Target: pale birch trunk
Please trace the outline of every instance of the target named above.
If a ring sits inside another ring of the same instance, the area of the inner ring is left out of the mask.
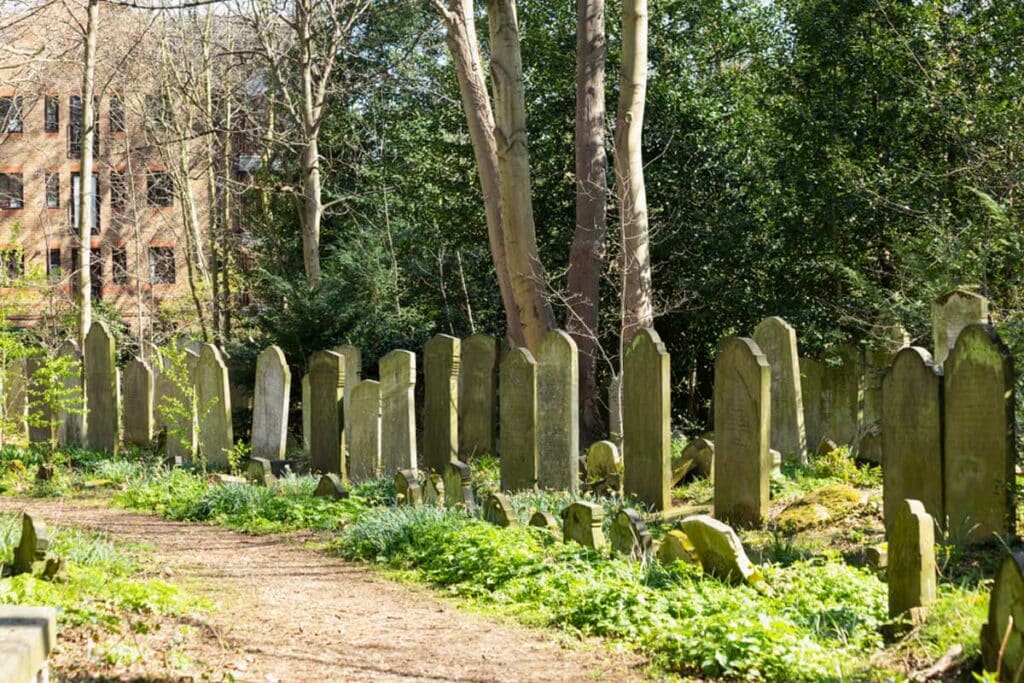
[[[298,34],[302,91],[301,114],[303,130],[303,145],[301,159],[302,202],[300,212],[304,265],[309,286],[313,289],[320,288],[321,274],[319,250],[321,225],[323,214],[322,191],[318,142],[322,102],[314,97],[314,83],[311,28],[310,24],[312,8],[307,6],[305,0],[296,3],[296,23]]]
[[[99,0],[88,0],[82,85],[81,163],[79,175],[79,202],[77,206],[79,247],[79,287],[76,296],[79,309],[78,340],[81,349],[85,349],[85,338],[92,323],[91,289],[91,227],[94,205],[92,182],[94,163],[95,111],[93,96],[95,76],[99,5]]]

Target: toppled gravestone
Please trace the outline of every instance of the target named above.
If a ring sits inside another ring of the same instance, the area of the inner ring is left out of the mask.
[[[693,544],[685,533],[679,530],[670,530],[666,534],[658,548],[656,554],[658,561],[665,565],[670,565],[678,561],[700,566],[700,561]]]
[[[63,567],[63,560],[53,555],[48,552],[50,543],[48,530],[45,523],[35,520],[27,513],[22,514],[22,534],[18,545],[14,551],[13,563],[3,565],[3,575],[36,574],[46,580],[52,579]]]
[[[707,515],[695,515],[685,518],[681,523],[682,530],[693,545],[704,571],[723,579],[734,583],[745,582],[756,585],[764,581],[757,567],[749,560],[735,531],[729,526]]]
[[[316,488],[313,493],[314,497],[324,497],[336,500],[344,499],[349,497],[349,493],[344,487],[342,482],[338,475],[331,473],[325,473],[321,477]]]

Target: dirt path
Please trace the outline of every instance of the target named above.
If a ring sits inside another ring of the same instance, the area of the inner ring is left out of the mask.
[[[559,647],[556,634],[491,621],[436,598],[427,590],[389,582],[366,567],[345,562],[277,538],[248,536],[213,526],[178,523],[155,517],[78,503],[0,498],[0,510],[7,512],[34,511],[50,524],[72,526],[105,532],[115,539],[151,543],[159,560],[167,564],[170,574],[214,601],[217,611],[205,616],[189,646],[189,656],[240,681],[466,681],[643,681],[639,658],[613,654],[596,644]]]

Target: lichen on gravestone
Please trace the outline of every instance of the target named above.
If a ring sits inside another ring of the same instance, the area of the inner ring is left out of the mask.
[[[999,680],[1012,681],[1024,665],[1024,620],[1018,618],[1021,606],[1024,602],[1024,553],[1012,553],[1004,559],[995,578],[990,596],[987,621],[981,628],[981,650],[984,670],[998,674]]]
[[[665,565],[670,565],[679,561],[700,566],[700,561],[694,546],[685,533],[679,530],[670,530],[665,535],[657,549],[656,554],[658,561]]]
[[[269,460],[265,458],[254,457],[249,460],[246,466],[245,475],[246,479],[252,484],[258,486],[269,486],[277,482],[277,477],[273,474]]]
[[[605,547],[606,543],[602,528],[604,516],[604,509],[599,505],[584,501],[576,501],[568,506],[564,512],[563,538],[564,542],[574,541],[586,547],[593,548]]]
[[[652,554],[653,548],[653,541],[652,537],[639,513],[632,509],[625,508],[618,511],[613,519],[609,534],[609,539],[613,549],[635,560],[642,560]]]
[[[906,499],[897,514],[890,531],[888,550],[889,559],[888,569],[889,616],[895,618],[911,611],[925,608],[936,600],[936,567],[934,533],[934,520],[919,500]]]
[[[760,588],[764,582],[760,572],[747,556],[736,533],[730,526],[706,515],[694,515],[681,521],[682,530],[693,544],[704,571],[725,580],[737,583],[745,581]]]
[[[447,508],[462,508],[469,512],[475,511],[476,505],[472,490],[471,468],[466,463],[459,461],[452,461],[446,465],[444,476],[444,503]]]

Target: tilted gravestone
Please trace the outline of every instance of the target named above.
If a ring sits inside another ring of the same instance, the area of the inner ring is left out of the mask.
[[[787,461],[807,463],[807,443],[805,430],[801,381],[797,351],[797,337],[795,329],[780,317],[769,317],[760,322],[753,332],[753,339],[768,361],[771,371],[771,447],[779,451]]]
[[[821,397],[824,435],[843,445],[856,444],[860,420],[861,380],[863,366],[861,349],[849,344],[842,344],[837,350],[833,362],[825,364]]]
[[[319,473],[333,473],[344,477],[346,472],[344,446],[345,441],[343,411],[344,407],[343,400],[345,389],[345,370],[343,356],[332,351],[319,351],[312,354],[309,367],[311,415],[310,454],[312,471]]]
[[[699,565],[700,561],[693,544],[685,533],[679,530],[669,530],[665,535],[656,553],[658,561],[666,565],[670,565],[678,561]]]
[[[800,356],[799,363],[801,378],[802,401],[804,412],[805,432],[808,449],[816,449],[821,440],[826,437],[823,411],[822,394],[824,387],[825,366],[820,361]]]
[[[425,480],[422,489],[422,496],[424,505],[433,506],[444,506],[445,496],[444,482],[441,474],[432,472],[426,474]]]
[[[625,508],[618,511],[613,519],[609,534],[609,540],[613,549],[635,560],[642,560],[652,555],[653,551],[653,541],[652,537],[639,513],[632,509]]]
[[[36,373],[43,365],[45,358],[41,355],[33,355],[25,359],[26,394],[30,418],[28,428],[29,443],[50,443],[50,424],[52,417],[52,413],[46,404],[45,393],[45,388],[42,377],[37,378]]]
[[[685,518],[680,524],[683,532],[689,540],[705,572],[736,583],[744,582],[757,583],[764,579],[761,574],[749,559],[735,531],[728,525],[705,515],[696,515]]]
[[[670,357],[658,335],[652,328],[638,330],[625,353],[622,384],[623,453],[623,487],[625,493],[660,511],[671,507],[670,487],[671,473],[670,392]]]
[[[360,483],[378,477],[381,471],[381,390],[379,381],[367,380],[359,383],[351,393],[351,398],[348,409],[351,413],[350,427],[348,432],[349,452],[349,478],[354,483]]]
[[[934,529],[934,522],[920,501],[908,499],[903,501],[896,513],[889,535],[888,550],[888,581],[889,615],[894,618],[910,611],[926,607],[936,600],[936,571]]]
[[[313,493],[314,497],[323,497],[338,500],[349,498],[349,493],[344,487],[341,479],[337,474],[331,473],[326,473],[321,475],[316,488]]]
[[[443,472],[446,463],[458,457],[458,383],[460,360],[460,340],[449,335],[437,334],[424,345],[424,354],[423,465],[428,471]]]
[[[998,674],[998,681],[1014,681],[1024,666],[1024,620],[1021,616],[1024,605],[1024,553],[1011,553],[1005,557],[995,578],[989,601],[987,622],[981,627],[981,648],[984,670]]]
[[[597,481],[606,479],[611,476],[618,475],[621,467],[621,461],[618,449],[612,441],[597,441],[591,445],[587,452],[586,461],[587,478],[591,481]]]
[[[691,461],[693,464],[693,470],[698,477],[706,478],[713,476],[714,458],[715,449],[713,442],[706,438],[702,437],[698,437],[689,441],[681,453],[681,460],[684,462]]]
[[[602,528],[604,516],[604,509],[599,505],[584,501],[576,501],[569,505],[563,513],[564,522],[563,527],[563,538],[564,542],[574,541],[586,547],[593,548],[605,547],[606,543]]]
[[[541,340],[537,355],[537,402],[538,484],[541,489],[579,491],[579,408],[578,395],[579,391],[577,347],[572,338],[563,330],[550,330]]]
[[[381,449],[382,471],[389,472],[401,469],[417,469],[415,407],[414,395],[416,376],[416,355],[406,350],[393,350],[379,360],[379,372],[381,387]]]
[[[532,527],[543,528],[550,531],[561,532],[561,527],[557,518],[549,512],[537,510],[531,515],[528,526]]]
[[[767,361],[754,341],[748,338],[730,337],[721,342],[715,364],[714,383],[714,424],[715,446],[714,475],[714,513],[716,518],[738,526],[760,526],[767,516],[769,499],[769,477],[772,466],[769,451],[770,415],[770,369]]]
[[[518,525],[518,521],[516,517],[514,509],[508,497],[504,494],[495,492],[489,495],[484,504],[482,513],[484,520],[501,527],[509,527]]]
[[[501,363],[500,395],[501,445],[500,469],[501,489],[507,491],[531,489],[536,486],[538,473],[537,412],[537,365],[529,351],[524,348],[517,348],[509,351]]]
[[[459,385],[459,458],[466,462],[479,455],[496,453],[497,392],[498,342],[493,336],[477,333],[462,340]]]
[[[75,341],[68,339],[61,344],[57,351],[58,356],[68,357],[75,366],[72,372],[62,378],[64,390],[70,395],[78,397],[70,406],[71,410],[63,410],[59,413],[58,440],[61,445],[81,446],[83,442],[83,419],[84,399],[82,379],[82,354],[78,345]]]
[[[234,445],[228,370],[219,348],[211,344],[202,344],[196,374],[196,388],[199,444],[201,452],[209,464],[218,467],[227,467],[229,463],[228,456]]]
[[[4,397],[7,420],[12,425],[12,431],[5,435],[6,438],[22,439],[27,438],[29,433],[27,420],[29,411],[28,390],[28,364],[26,358],[17,358],[9,361],[4,374],[3,383]]]
[[[273,345],[263,350],[257,358],[256,365],[252,421],[252,453],[253,457],[275,460],[283,459],[286,452],[288,415],[291,385],[291,372],[282,349]]]
[[[943,365],[954,347],[961,332],[969,325],[987,323],[989,316],[989,300],[983,296],[964,290],[955,290],[937,297],[932,304],[932,312],[934,355],[936,364]]]
[[[86,390],[86,428],[87,444],[90,449],[115,453],[117,449],[119,433],[118,383],[115,361],[115,341],[105,323],[98,321],[93,323],[85,340],[84,359],[84,370]]]
[[[12,568],[15,575],[20,574],[33,573],[35,562],[45,559],[49,546],[49,534],[45,522],[35,520],[27,513],[22,513],[22,534],[18,545],[15,549]]]
[[[165,396],[173,397],[173,403],[179,408],[169,416],[175,424],[167,423],[167,459],[171,462],[187,462],[196,456],[198,445],[198,418],[196,385],[199,366],[199,354],[187,348],[182,351],[181,385],[170,380],[167,369],[162,375],[161,383],[167,381]],[[167,410],[162,403],[156,406],[157,414],[163,414]]]
[[[1012,355],[991,326],[976,324],[964,328],[944,365],[944,383],[945,513],[948,519],[948,532],[956,538],[971,540],[991,539],[992,535],[1009,536],[1014,532],[1015,468],[1014,372]]]
[[[147,361],[136,358],[126,365],[122,374],[124,405],[123,412],[124,442],[140,446],[150,446],[153,437],[154,391],[153,373]]]
[[[420,507],[422,504],[422,492],[415,471],[408,469],[401,469],[396,474],[394,478],[396,493],[396,500],[398,505],[406,505],[412,507]]]
[[[472,478],[470,466],[460,461],[453,461],[446,466],[444,477],[444,486],[445,506],[452,508],[462,508],[472,513],[476,507],[472,489]]]
[[[302,378],[301,382],[302,392],[303,450],[308,452],[311,447],[311,386],[308,372]]]
[[[897,513],[906,499],[919,500],[932,517],[944,525],[943,476],[942,369],[935,364],[927,350],[919,347],[907,347],[897,354],[883,381],[882,390],[881,433],[883,460],[883,507],[886,529],[890,532]]]

